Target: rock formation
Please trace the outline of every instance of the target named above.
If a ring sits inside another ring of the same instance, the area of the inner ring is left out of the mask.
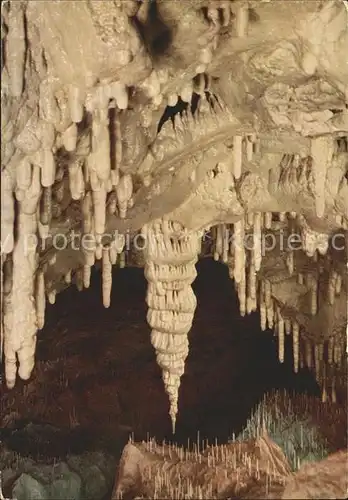
[[[11,1],[2,3],[1,20],[2,51],[1,124],[1,265],[2,349],[7,387],[12,388],[18,376],[26,381],[33,370],[37,332],[44,324],[46,299],[53,304],[57,293],[74,281],[79,289],[89,286],[91,266],[102,260],[104,306],[110,307],[111,265],[125,266],[134,248],[143,255],[148,283],[148,321],[152,330],[151,337],[170,402],[170,414],[175,427],[179,386],[189,348],[188,336],[197,302],[190,286],[195,277],[195,261],[205,253],[207,235],[213,243],[213,256],[225,262],[238,290],[241,315],[259,309],[262,328],[274,328],[279,341],[279,361],[284,361],[284,336],[293,335],[294,371],[304,364],[314,369],[323,391],[323,400],[332,399],[346,369],[348,181],[348,9],[343,0],[289,2],[284,0],[107,1],[84,0],[67,2]]]

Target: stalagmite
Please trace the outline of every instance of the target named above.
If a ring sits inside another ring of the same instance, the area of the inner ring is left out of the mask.
[[[294,370],[296,374],[298,372],[299,358],[299,325],[297,321],[293,321],[293,350]]]
[[[133,184],[131,175],[128,174],[121,177],[119,182],[116,187],[117,198],[119,210],[119,214],[121,218],[125,218],[127,210],[128,205],[128,201],[131,199],[133,191]]]
[[[240,178],[242,170],[242,144],[243,140],[242,136],[234,136],[233,139],[233,162],[234,168],[233,173],[235,178],[238,179]]]
[[[104,248],[102,255],[102,284],[103,304],[106,309],[110,306],[110,301],[112,285],[112,265],[110,261],[109,248]]]
[[[46,298],[45,291],[44,273],[40,270],[37,274],[36,291],[36,309],[37,323],[38,329],[42,329],[44,325],[45,319]]]
[[[311,139],[311,154],[313,161],[313,169],[315,193],[316,215],[323,218],[325,210],[325,187],[327,170],[331,165],[334,152],[334,142],[331,136],[320,136]]]
[[[152,329],[151,341],[156,350],[158,363],[161,367],[166,391],[170,400],[170,414],[174,434],[176,420],[180,380],[185,368],[185,361],[188,354],[188,340],[187,335],[191,327],[196,304],[191,285],[196,276],[195,265],[199,253],[201,235],[195,232],[191,234],[182,230],[179,225],[164,221],[155,221],[143,227],[142,234],[147,242],[145,249],[145,275],[149,284],[147,299],[149,308],[147,318]],[[182,306],[186,307],[185,312],[181,311]],[[182,299],[186,294],[187,302]],[[162,309],[153,309],[160,306]]]

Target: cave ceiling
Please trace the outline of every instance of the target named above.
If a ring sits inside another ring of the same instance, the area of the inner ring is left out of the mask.
[[[46,299],[54,304],[56,294],[74,282],[80,290],[89,286],[92,265],[100,266],[103,277],[102,299],[109,308],[113,266],[143,265],[148,287],[146,298],[151,337],[170,402],[170,413],[174,426],[178,405],[178,391],[189,349],[189,334],[197,301],[191,286],[196,276],[195,264],[200,257],[212,256],[226,265],[235,285],[242,315],[259,310],[262,329],[273,328],[278,339],[280,362],[284,360],[284,337],[292,335],[294,371],[303,365],[313,369],[323,388],[323,398],[345,368],[347,311],[348,151],[348,6],[343,0],[315,1],[268,0],[104,1],[20,1],[2,2],[1,19],[2,55],[1,92],[1,207],[2,351],[7,386],[12,389],[18,376],[26,381],[33,370],[37,332],[44,324]]]

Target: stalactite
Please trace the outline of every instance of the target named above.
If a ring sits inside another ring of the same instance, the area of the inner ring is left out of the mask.
[[[82,268],[80,268],[76,270],[75,275],[75,283],[78,291],[82,291],[84,288],[84,269]]]
[[[272,212],[265,212],[264,215],[264,225],[266,229],[271,229],[272,225]]]
[[[293,321],[293,350],[294,370],[296,374],[298,372],[299,358],[299,325],[297,321]]]
[[[50,291],[49,290],[48,296],[48,300],[51,305],[54,305],[56,300],[56,290],[54,289]]]
[[[8,254],[12,252],[14,247],[14,234],[15,212],[15,201],[13,196],[14,182],[9,171],[5,169],[5,170],[1,172],[1,253]]]
[[[234,136],[233,141],[233,162],[234,168],[233,172],[236,179],[239,179],[241,175],[242,169],[242,144],[243,140],[242,136]]]
[[[72,271],[70,270],[65,274],[64,279],[65,283],[70,284],[71,284],[72,278]]]
[[[268,328],[271,329],[273,328],[274,322],[274,309],[273,300],[271,300],[268,306],[266,302],[267,310],[267,316]]]
[[[241,5],[238,9],[236,15],[236,26],[237,36],[240,37],[244,37],[247,35],[248,31],[249,12],[248,8],[244,5]]]
[[[109,248],[104,248],[102,255],[102,286],[103,304],[105,308],[110,307],[110,303],[112,284],[112,265],[110,261]]]
[[[119,210],[119,216],[125,219],[127,211],[128,203],[132,196],[133,190],[133,183],[131,175],[127,174],[122,176],[119,181],[116,187],[116,191]]]
[[[103,183],[101,180],[97,189],[93,189],[92,194],[94,213],[94,229],[96,236],[97,242],[99,243],[103,234],[105,231],[106,209],[106,203],[107,193],[104,181]]]
[[[123,250],[120,254],[119,261],[119,265],[120,269],[125,268],[126,266],[126,252],[124,251]]]
[[[29,379],[34,363],[34,358],[36,343],[37,321],[34,298],[35,288],[35,274],[37,266],[37,215],[38,205],[41,193],[40,176],[40,171],[39,167],[34,167],[31,185],[25,193],[25,197],[18,207],[17,224],[17,237],[12,254],[13,262],[13,282],[10,300],[11,304],[6,305],[4,317],[4,343],[6,384],[10,388],[14,387],[17,370],[17,353],[19,363],[18,372],[23,381]]]
[[[234,261],[235,265],[234,272],[234,278],[237,284],[240,282],[245,274],[245,258],[244,235],[244,219],[241,219],[234,224]]]
[[[50,187],[45,187],[47,188],[43,188],[41,198],[40,216],[40,220],[41,224],[49,226],[51,222],[52,216],[52,188]]]
[[[306,340],[305,343],[305,349],[306,363],[308,368],[311,369],[312,365],[312,348],[311,344],[309,340]]]
[[[246,278],[245,267],[243,267],[242,276],[240,282],[237,284],[238,288],[238,294],[240,310],[240,314],[243,318],[244,317],[246,312]]]
[[[86,263],[83,267],[83,284],[84,288],[88,289],[90,285],[91,273],[91,266],[87,264]]]
[[[318,381],[320,376],[320,367],[319,350],[319,346],[316,344],[315,343],[314,350],[314,363],[316,380]]]
[[[277,308],[278,326],[278,355],[280,363],[284,363],[284,320],[281,315],[279,307]]]
[[[328,296],[329,304],[332,305],[334,304],[335,299],[336,283],[337,277],[337,273],[336,271],[332,271],[330,274],[329,279],[328,292]]]
[[[143,227],[142,233],[147,243],[145,247],[145,275],[149,283],[148,288],[147,301],[149,308],[147,319],[152,329],[151,340],[157,354],[157,361],[163,371],[163,379],[166,391],[170,400],[170,414],[174,433],[176,420],[180,380],[185,368],[185,361],[188,354],[188,340],[187,335],[191,327],[196,304],[191,285],[196,276],[195,264],[198,257],[201,234],[184,232],[182,228],[176,224],[164,220],[154,222]]]
[[[41,270],[37,273],[36,284],[36,309],[37,323],[38,329],[42,329],[44,325],[45,319],[46,298],[45,291],[45,287],[44,274]]]
[[[80,86],[70,85],[68,91],[68,95],[70,114],[71,118],[73,122],[78,123],[82,121],[83,115],[83,105],[85,96],[81,87]]]
[[[311,284],[311,293],[310,291],[311,297],[311,313],[313,316],[316,315],[318,307],[317,301],[318,287],[318,282],[316,277],[314,277]]]
[[[261,267],[262,253],[262,216],[261,212],[256,212],[254,216],[254,253],[255,271],[257,272],[259,271]]]
[[[295,252],[291,251],[287,253],[286,262],[289,273],[289,274],[291,277],[294,271],[294,253]]]
[[[63,136],[63,144],[66,150],[70,152],[74,151],[76,148],[78,132],[76,123],[73,123],[64,131]]]
[[[325,188],[327,169],[331,166],[334,150],[334,142],[331,136],[325,136],[314,137],[311,141],[311,154],[313,161],[313,168],[315,195],[316,213],[318,217],[323,217],[325,210]]]
[[[22,93],[24,84],[24,73],[26,49],[25,34],[25,22],[22,2],[12,2],[10,8],[8,22],[9,29],[6,42],[7,53],[6,62],[10,79],[10,91],[13,97],[20,97]]]
[[[229,236],[230,230],[228,226],[226,225],[224,225],[223,238],[223,246],[222,259],[224,263],[227,263],[228,261],[229,247]]]

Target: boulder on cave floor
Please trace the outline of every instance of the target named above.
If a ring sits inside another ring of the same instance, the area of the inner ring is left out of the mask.
[[[290,477],[283,493],[282,500],[331,499],[344,499],[348,498],[348,450],[341,450],[318,462],[311,462],[303,464],[299,471]]]

